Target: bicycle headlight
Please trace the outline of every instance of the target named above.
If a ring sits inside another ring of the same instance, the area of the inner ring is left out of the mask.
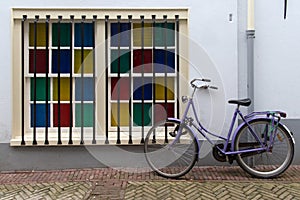
[[[184,103],[188,102],[188,97],[186,96],[182,96],[182,102]]]

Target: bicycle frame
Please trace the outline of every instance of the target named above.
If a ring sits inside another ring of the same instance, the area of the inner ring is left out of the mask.
[[[248,115],[244,116],[240,110],[238,105],[235,110],[227,136],[228,137],[223,137],[220,135],[215,134],[206,129],[201,123],[197,115],[194,103],[193,98],[196,89],[196,87],[191,97],[189,97],[186,108],[182,117],[179,123],[185,123],[190,127],[194,127],[212,146],[214,144],[212,140],[207,136],[210,135],[220,139],[224,140],[224,148],[217,147],[223,154],[228,155],[234,155],[243,153],[247,153],[264,151],[268,151],[272,147],[274,139],[274,136],[277,128],[279,123],[280,118],[279,116],[277,120],[274,118],[278,117],[274,114],[283,114],[279,111],[275,111],[271,112],[270,111],[262,112],[254,112]],[[234,151],[234,143],[236,135],[240,129],[245,123],[248,128],[250,132],[261,146],[260,148],[255,148],[237,151]],[[251,120],[258,118],[265,119],[269,119],[270,114],[273,116],[272,121],[272,129],[268,134],[270,133],[270,139],[271,137],[270,144],[266,145],[267,136],[264,137],[264,141],[259,137],[251,127],[248,122]],[[232,136],[233,129],[238,116],[240,116],[243,122],[243,123],[239,125],[236,129],[232,138],[232,143],[229,149],[231,134]],[[193,114],[195,117],[197,124],[192,117],[187,117],[188,112],[191,106],[192,108]],[[197,135],[194,130],[190,128],[190,129],[197,141],[199,148],[200,152],[200,144]],[[171,145],[178,140],[181,134],[181,128],[179,128],[178,133],[174,141],[169,145]],[[167,118],[173,120],[179,120],[174,118]],[[265,117],[260,117],[258,116],[265,115]]]

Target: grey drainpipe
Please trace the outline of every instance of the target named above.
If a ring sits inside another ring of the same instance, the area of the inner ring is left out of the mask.
[[[254,111],[254,44],[255,34],[255,30],[248,30],[246,31],[247,37],[247,94],[248,98],[250,98],[252,102],[250,106],[248,108],[248,112],[250,113]]]

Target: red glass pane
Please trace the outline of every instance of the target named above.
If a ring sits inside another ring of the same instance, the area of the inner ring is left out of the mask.
[[[46,50],[36,50],[36,73],[46,73]],[[34,73],[34,50],[29,50],[29,73]]]
[[[133,55],[133,72],[136,73],[141,73],[142,71],[142,50],[134,50]],[[144,51],[144,73],[151,73],[152,71],[152,50],[146,49]]]
[[[160,121],[164,120],[168,117],[174,117],[174,103],[167,103],[167,111],[166,113],[165,104],[163,103],[157,103],[159,104],[155,104],[154,110],[155,118],[155,123],[159,122]]]
[[[130,96],[129,91],[129,78],[124,78],[124,77],[119,79],[117,78],[111,78],[111,99],[114,100],[118,100],[118,90],[117,83],[119,83],[120,87],[120,100],[129,100]]]
[[[70,116],[70,104],[60,104],[60,126],[63,127],[69,127],[71,123]],[[54,104],[53,107],[53,112],[54,110],[53,117],[53,121],[54,127],[58,127],[58,104]]]

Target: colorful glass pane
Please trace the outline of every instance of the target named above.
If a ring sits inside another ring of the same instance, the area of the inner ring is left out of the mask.
[[[38,77],[36,79],[36,101],[46,101],[46,78],[42,78]],[[33,101],[34,101],[34,78],[31,78],[30,81],[30,89],[31,87],[30,94],[30,100]],[[50,100],[50,79],[48,79],[48,86],[47,90],[48,94],[48,100]]]
[[[37,23],[36,31],[37,31],[36,43],[38,47],[45,46],[46,46],[46,27],[45,23]],[[34,23],[30,23],[29,26],[29,46],[34,46]]]
[[[154,109],[155,122],[158,122],[164,120],[168,117],[174,117],[174,103],[167,103],[167,105],[166,105],[163,103],[157,103],[159,104],[155,104]]]
[[[143,70],[144,72],[145,73],[151,73],[152,71],[152,50],[146,49],[144,50],[134,50],[133,55],[133,72],[136,73],[141,73]],[[144,63],[144,65],[141,64]],[[142,61],[143,58],[143,63]]]
[[[47,66],[46,65],[46,50],[42,50],[38,49],[36,51],[36,73],[46,73]],[[34,73],[34,50],[30,49],[29,52],[29,73]]]
[[[156,23],[155,26],[155,46],[175,46],[175,24],[173,23],[167,23],[166,29],[163,27],[165,27],[165,23]]]
[[[165,78],[161,77],[155,79],[155,96],[156,100],[164,100],[165,98]],[[167,78],[167,100],[174,100],[175,87],[174,86],[174,78]]]
[[[50,126],[50,114],[51,110],[50,109],[50,105],[48,105],[48,120],[46,124],[46,104],[36,104],[36,127],[43,127]],[[31,119],[30,121],[31,127],[34,127],[34,104],[31,104],[30,107]]]
[[[123,47],[129,46],[131,40],[129,36],[130,36],[130,32],[129,27],[130,29],[130,24],[128,23],[120,23],[120,35],[119,32],[119,28],[118,23],[111,23],[111,46],[116,47],[118,46],[120,39],[120,46]]]
[[[94,90],[93,92],[94,85],[93,78],[75,78],[75,100],[77,101],[81,101],[81,98],[83,101],[93,101],[94,99]],[[82,94],[82,82],[83,84],[83,95]],[[83,99],[82,99],[82,95],[83,97]]]
[[[86,103],[84,104],[83,105],[83,127],[92,127],[93,125],[93,120],[94,114],[93,116],[94,110],[93,104],[90,104]],[[82,124],[81,119],[81,104],[76,104],[75,107],[75,126],[77,127],[81,127]]]
[[[60,78],[60,101],[69,101],[70,99],[70,78]],[[58,78],[53,78],[53,99],[54,101],[58,101]]]
[[[142,113],[143,105],[140,103],[134,103],[133,106],[133,125],[136,126],[141,126],[143,125],[142,120]],[[151,126],[152,124],[151,120],[152,116],[152,108],[151,110],[152,104],[148,103],[145,103],[144,106],[144,126]]]
[[[125,77],[123,78],[119,78],[121,79],[116,78],[112,78],[111,81],[111,99],[113,100],[117,100],[118,98],[118,88],[117,84],[119,84],[120,90],[119,99],[122,100],[129,100],[130,96],[129,91],[130,84],[129,86],[129,78],[125,78]]]
[[[151,47],[152,45],[152,24],[150,23],[145,23],[144,26],[144,38],[142,38],[142,27],[141,23],[134,23],[133,26],[133,45],[136,47],[141,47],[142,45],[142,39],[144,39],[144,47]]]
[[[70,65],[71,65],[70,61],[70,57],[71,55],[70,50],[60,50],[60,73],[70,73]],[[58,55],[59,51],[57,50],[52,50],[52,73],[58,73]]]
[[[130,117],[129,112],[129,104],[125,103],[121,103],[120,106],[120,126],[129,126],[129,121]],[[114,103],[112,103],[111,106],[111,126],[117,126],[118,124],[118,104]]]
[[[133,79],[133,99],[136,100],[143,100],[141,99],[147,100],[151,100],[152,98],[152,78],[147,77],[141,78],[142,77],[138,77]],[[144,88],[144,99],[143,96],[143,86]]]
[[[60,127],[69,127],[71,123],[70,116],[70,108],[71,108],[70,104],[60,104],[60,109],[57,108],[59,107],[58,104],[53,104],[53,125],[54,127],[58,127],[58,122],[60,122]],[[58,112],[60,110],[60,117],[59,119]]]
[[[71,30],[70,23],[60,23],[60,45],[63,46],[70,46],[71,36],[70,37]],[[52,46],[58,46],[58,23],[53,23],[52,26]]]
[[[88,73],[93,73],[93,51],[91,50],[84,50],[83,55],[83,64],[85,65],[82,65],[81,58],[81,54],[82,56],[81,50],[75,50],[74,53],[74,73],[81,73],[81,67],[84,66],[84,70],[83,70],[85,74]]]
[[[174,50],[169,50],[155,49],[154,52],[154,69],[156,73],[166,73],[164,72],[171,73],[175,73],[175,57]],[[165,64],[166,62],[166,66]]]
[[[84,23],[84,31],[83,46],[86,47],[92,47],[93,45],[93,24],[91,23]],[[81,47],[81,43],[82,38],[81,29],[82,24],[80,23],[75,23],[75,47]]]
[[[118,73],[118,69],[119,55],[120,55],[120,73],[128,73],[130,69],[130,52],[127,50],[120,50],[120,52],[119,54],[118,50],[111,50],[111,73]]]

